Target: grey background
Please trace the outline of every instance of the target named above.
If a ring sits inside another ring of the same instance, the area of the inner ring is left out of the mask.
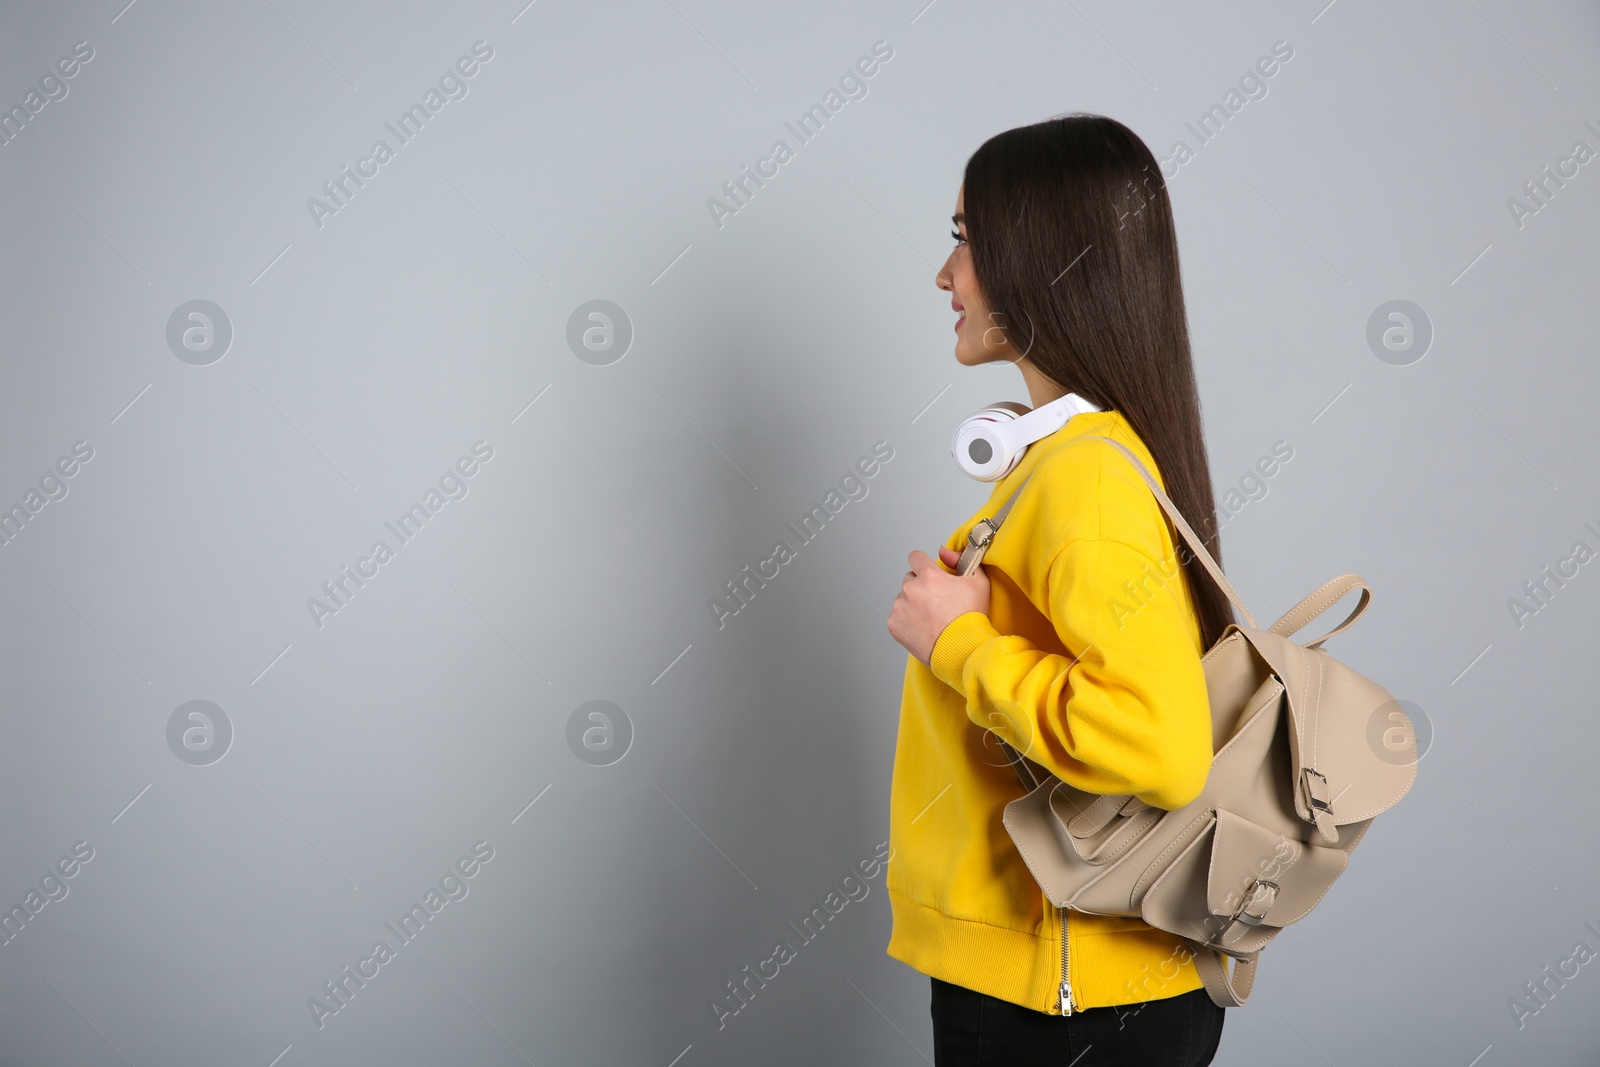
[[[80,39],[96,55],[0,154],[0,501],[9,508],[79,439],[95,456],[1,553],[0,901],[9,909],[80,839],[96,854],[0,955],[0,1063],[918,1064],[932,1060],[927,979],[884,955],[890,924],[881,876],[721,1031],[708,1004],[884,840],[903,653],[883,624],[911,549],[931,549],[986,496],[947,456],[953,425],[982,402],[1027,397],[1015,370],[956,366],[947,296],[933,288],[964,160],[990,134],[1073,109],[1114,115],[1161,155],[1279,39],[1295,56],[1171,181],[1213,473],[1220,494],[1281,439],[1295,456],[1224,528],[1225,561],[1256,613],[1269,619],[1336,573],[1360,571],[1377,597],[1333,653],[1424,710],[1436,735],[1411,795],[1374,827],[1340,887],[1265,954],[1256,1001],[1229,1014],[1218,1064],[1581,1064],[1600,1048],[1600,976],[1590,964],[1519,1030],[1508,1002],[1600,925],[1600,868],[1592,848],[1600,564],[1589,564],[1519,630],[1505,602],[1599,523],[1595,285],[1600,162],[1589,164],[1519,229],[1505,203],[1600,124],[1594,6],[1497,0],[1198,5],[902,3],[351,3],[70,2],[0,8],[0,104],[9,109]],[[496,852],[455,902],[319,1031],[306,1003],[480,839]],[[895,451],[869,488],[720,631],[707,604],[881,438]],[[479,439],[495,450],[470,485],[320,630],[305,605]],[[719,230],[704,203],[769,145],[879,39],[895,51],[855,100]],[[480,39],[495,57],[320,230],[304,205]],[[1436,335],[1421,361],[1394,367],[1366,347],[1368,315],[1393,298],[1420,304]],[[595,367],[566,347],[568,315],[595,298],[625,308],[635,335],[624,359]],[[235,336],[222,360],[193,367],[166,347],[168,315],[195,298],[224,308]],[[221,761],[193,767],[167,747],[168,717],[199,698],[225,709],[235,736]],[[593,767],[567,747],[568,717],[591,699],[622,707],[634,731],[624,759]]]

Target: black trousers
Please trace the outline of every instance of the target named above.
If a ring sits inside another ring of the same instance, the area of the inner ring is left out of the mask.
[[[935,1067],[1176,1067],[1205,1067],[1211,1063],[1220,1042],[1225,1009],[1214,1004],[1203,988],[1171,997],[1120,1006],[1086,1009],[1065,1017],[1037,1011],[933,978],[931,1006]]]

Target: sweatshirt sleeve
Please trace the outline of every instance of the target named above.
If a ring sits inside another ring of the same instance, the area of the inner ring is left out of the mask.
[[[1086,538],[1062,547],[1048,566],[1048,616],[1068,656],[1042,650],[1023,636],[1000,634],[983,612],[959,615],[938,636],[929,661],[934,674],[966,697],[968,718],[1071,785],[1098,794],[1131,794],[1156,807],[1173,810],[1193,800],[1204,787],[1213,753],[1208,693],[1180,589],[1181,571],[1167,578],[1159,565],[1139,550],[1118,541]]]

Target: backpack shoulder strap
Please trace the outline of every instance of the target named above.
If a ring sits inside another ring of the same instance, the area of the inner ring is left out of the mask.
[[[1220,952],[1192,939],[1185,939],[1194,954],[1194,961],[1208,995],[1214,1004],[1223,1007],[1243,1006],[1249,999],[1255,976],[1260,951],[1243,957],[1234,957],[1233,974],[1229,976],[1226,957]]]
[[[1032,476],[1031,472],[993,515],[979,520],[970,530],[955,569],[956,575],[967,576],[977,570],[987,549],[1024,487]],[[1038,787],[1040,781],[1022,755],[1013,747],[994,735],[1024,790],[1031,792]]]
[[[1247,621],[1252,629],[1258,628],[1256,621],[1238,593],[1228,580],[1220,567],[1206,548],[1203,541],[1195,532],[1142,461],[1122,442],[1103,435],[1085,435],[1077,440],[1101,439],[1115,446],[1136,468],[1189,549],[1199,560],[1217,585]]]
[[[963,576],[972,574],[981,562],[988,547],[1018,497],[1032,475],[1030,473],[993,516],[980,519],[970,530],[956,567],[955,574]]]
[[[1181,537],[1220,588],[1253,629],[1258,627],[1253,615],[1198,536],[1142,461],[1122,442],[1104,435],[1085,435],[1073,441],[1099,439],[1113,445],[1132,463]],[[1013,505],[1032,476],[1031,471],[994,515],[981,519],[971,528],[955,569],[957,575],[966,576],[974,572]],[[1039,782],[1023,758],[1012,746],[1002,741],[1002,748],[1024,788],[1032,791]]]

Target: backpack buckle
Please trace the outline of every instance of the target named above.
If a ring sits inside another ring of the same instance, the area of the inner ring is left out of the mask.
[[[998,529],[997,525],[988,517],[981,519],[968,533],[968,543],[975,548],[985,548],[991,541]],[[980,540],[977,535],[980,527],[987,527]]]
[[[1275,882],[1257,878],[1252,884],[1239,908],[1232,917],[1234,921],[1253,926],[1260,926],[1275,900],[1279,887]]]
[[[1302,769],[1302,778],[1309,807],[1316,811],[1332,813],[1331,801],[1328,797],[1328,785],[1326,777],[1314,769],[1307,767]]]
[[[1230,917],[1227,925],[1219,934],[1216,943],[1222,946],[1231,946],[1247,933],[1247,929],[1262,925],[1276,898],[1279,888],[1276,882],[1258,878],[1253,881],[1244,894],[1244,900]]]
[[[1303,767],[1301,778],[1307,800],[1310,821],[1314,823],[1324,840],[1331,844],[1338,844],[1339,834],[1334,818],[1331,800],[1328,796],[1328,785],[1326,777],[1312,768]]]

